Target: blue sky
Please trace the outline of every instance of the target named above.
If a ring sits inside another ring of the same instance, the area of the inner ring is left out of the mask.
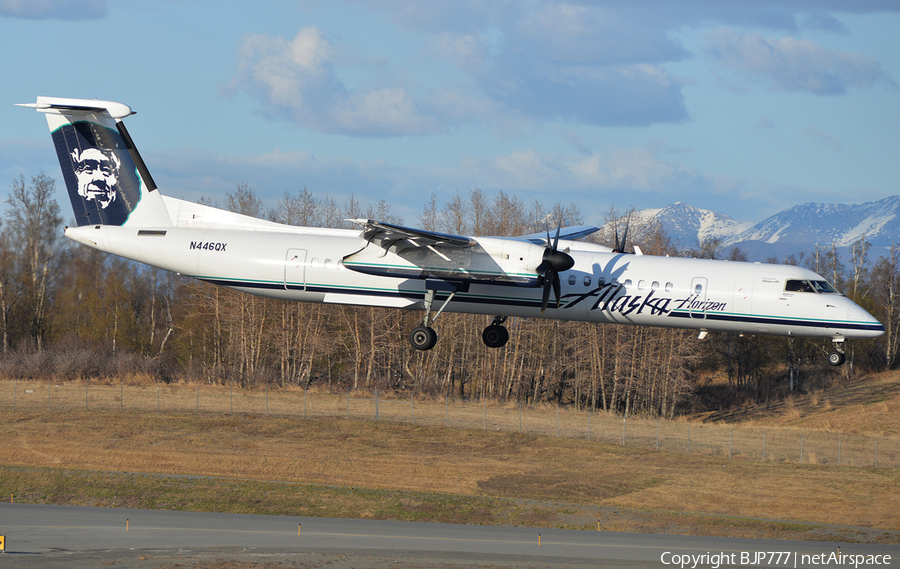
[[[433,192],[440,203],[478,187],[489,194],[502,190],[529,204],[577,203],[587,223],[601,223],[609,208],[655,208],[679,201],[722,212],[741,221],[756,221],[805,201],[859,203],[900,193],[900,3],[881,0],[651,0],[575,2],[431,0],[213,2],[204,0],[0,0],[0,192],[7,192],[14,178],[44,171],[63,183],[42,115],[12,104],[34,101],[36,95],[105,99],[124,102],[138,112],[126,123],[162,192],[191,200],[206,196],[217,202],[246,182],[272,206],[286,193],[303,189],[343,204],[352,195],[364,205],[386,200],[406,223],[413,224]]]

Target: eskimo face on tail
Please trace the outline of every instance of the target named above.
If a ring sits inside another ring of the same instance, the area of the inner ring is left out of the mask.
[[[71,154],[74,164],[74,170],[78,185],[78,194],[87,201],[96,201],[101,209],[105,209],[116,200],[120,161],[113,152],[105,152],[95,148],[91,148],[81,151],[76,148]]]
[[[132,158],[119,132],[93,121],[79,121],[64,125],[53,132],[53,138],[63,171],[63,175],[75,214],[77,225],[123,225],[141,197],[140,181]]]

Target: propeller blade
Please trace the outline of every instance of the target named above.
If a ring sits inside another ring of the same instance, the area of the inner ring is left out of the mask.
[[[549,301],[550,292],[552,283],[554,277],[559,278],[554,274],[553,273],[545,275],[544,279],[542,295],[541,314],[545,311],[548,305]]]
[[[555,237],[553,244],[552,251],[555,252],[557,251],[561,227],[561,219],[558,223],[557,229]],[[549,239],[549,235],[548,233],[548,237]]]
[[[558,274],[555,271],[553,275],[552,286],[556,301],[556,308],[559,308],[560,303],[561,287],[560,279]]]
[[[617,227],[614,223],[615,233],[615,245],[612,252],[624,254],[627,243],[627,237],[629,226],[627,222],[621,241],[620,243]]]

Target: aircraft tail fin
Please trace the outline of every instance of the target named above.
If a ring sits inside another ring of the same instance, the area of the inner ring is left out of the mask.
[[[76,225],[122,225],[146,227],[164,227],[172,225],[171,218],[151,176],[124,125],[122,119],[135,113],[127,105],[109,101],[47,97],[37,97],[37,102],[18,105],[32,108],[45,113],[74,212]]]

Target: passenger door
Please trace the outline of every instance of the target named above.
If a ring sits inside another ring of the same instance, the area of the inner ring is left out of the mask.
[[[305,290],[305,268],[306,264],[307,250],[303,249],[287,249],[284,274],[284,285],[286,290]]]
[[[702,277],[694,277],[691,283],[691,293],[693,297],[689,307],[689,311],[691,318],[698,319],[706,319],[706,314],[708,278]]]

